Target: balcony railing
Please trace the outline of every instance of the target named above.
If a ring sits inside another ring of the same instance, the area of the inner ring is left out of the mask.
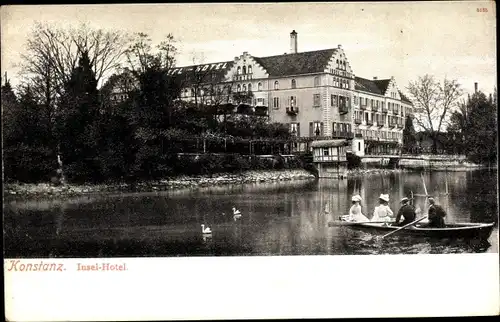
[[[360,109],[365,110],[366,110],[367,105],[365,104],[360,104],[359,107],[360,105]]]
[[[393,112],[394,115],[399,115],[399,111],[396,109],[394,109]]]
[[[404,128],[404,124],[400,123],[399,124],[398,122],[397,127],[401,129]]]
[[[381,109],[382,113],[388,113],[388,108],[384,107]]]
[[[355,118],[354,121],[355,124],[361,124],[362,122],[361,118]]]
[[[299,111],[299,108],[297,107],[286,107],[286,113],[293,116],[297,115]]]
[[[385,122],[381,121],[377,121],[377,126],[380,127],[380,128],[385,126]]]
[[[324,155],[322,156],[313,156],[313,162],[343,162],[347,161],[346,157],[341,155],[340,157],[336,155],[330,155],[326,156]]]
[[[390,128],[394,128],[398,125],[394,122],[390,122],[389,125]]]
[[[366,121],[366,124],[369,125],[373,125],[373,120],[370,119]]]
[[[341,115],[346,114],[349,112],[349,107],[346,105],[340,105],[339,108],[339,112]]]
[[[372,111],[377,112],[379,109],[379,107],[375,105],[372,105],[371,108]]]
[[[341,138],[350,139],[354,137],[354,133],[350,131],[333,131],[332,133],[332,137],[337,138]]]

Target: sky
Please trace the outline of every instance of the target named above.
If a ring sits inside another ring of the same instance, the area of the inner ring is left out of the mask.
[[[17,64],[20,60],[20,54],[34,23],[38,21],[63,27],[87,23],[92,27],[129,32],[144,32],[150,35],[154,43],[158,43],[170,32],[178,41],[178,66],[200,63],[207,63],[231,60],[245,51],[257,57],[283,54],[290,51],[290,31],[295,30],[298,34],[298,52],[331,48],[341,44],[356,76],[382,79],[394,77],[399,88],[404,92],[409,83],[426,74],[434,75],[438,79],[456,79],[466,92],[473,93],[474,82],[478,82],[479,89],[488,94],[492,92],[496,82],[496,9],[493,1],[445,1],[441,2],[339,3],[298,3],[196,4],[192,3],[151,5],[50,5],[1,6],[1,66],[3,72],[7,71],[12,84],[16,84]]]

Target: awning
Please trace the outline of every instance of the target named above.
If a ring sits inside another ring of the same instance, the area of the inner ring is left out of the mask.
[[[319,141],[314,141],[311,143],[311,147],[315,148],[332,147],[337,147],[346,146],[350,144],[346,141],[348,140],[321,140]]]

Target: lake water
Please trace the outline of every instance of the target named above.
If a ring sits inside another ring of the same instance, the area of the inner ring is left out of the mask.
[[[328,227],[328,223],[348,213],[351,195],[357,191],[363,198],[363,212],[370,217],[381,193],[390,194],[390,208],[397,213],[400,198],[415,194],[415,205],[424,208],[424,187],[420,173],[371,174],[357,179],[342,180],[326,179],[211,187],[161,192],[96,195],[62,199],[40,200],[4,200],[4,213],[5,257],[33,258],[65,257],[209,256],[254,255],[321,255],[360,254],[424,254],[498,252],[497,172],[488,169],[464,172],[436,172],[424,174],[427,190],[448,211],[447,222],[495,222],[496,226],[487,244],[458,240],[434,240],[396,234],[381,241],[370,234],[347,227]],[[212,236],[208,238],[201,234],[201,223],[212,228]],[[234,221],[231,209],[233,205],[243,213],[241,219]]]

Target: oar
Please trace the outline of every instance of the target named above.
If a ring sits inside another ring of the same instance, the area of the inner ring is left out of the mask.
[[[423,217],[410,223],[399,228],[389,233],[382,236],[381,238],[384,238],[397,232],[414,224],[428,217],[427,215]]]
[[[387,223],[387,221],[363,221],[357,222],[339,221],[328,222],[328,227],[343,226],[347,226],[361,224],[374,224],[383,223]]]

